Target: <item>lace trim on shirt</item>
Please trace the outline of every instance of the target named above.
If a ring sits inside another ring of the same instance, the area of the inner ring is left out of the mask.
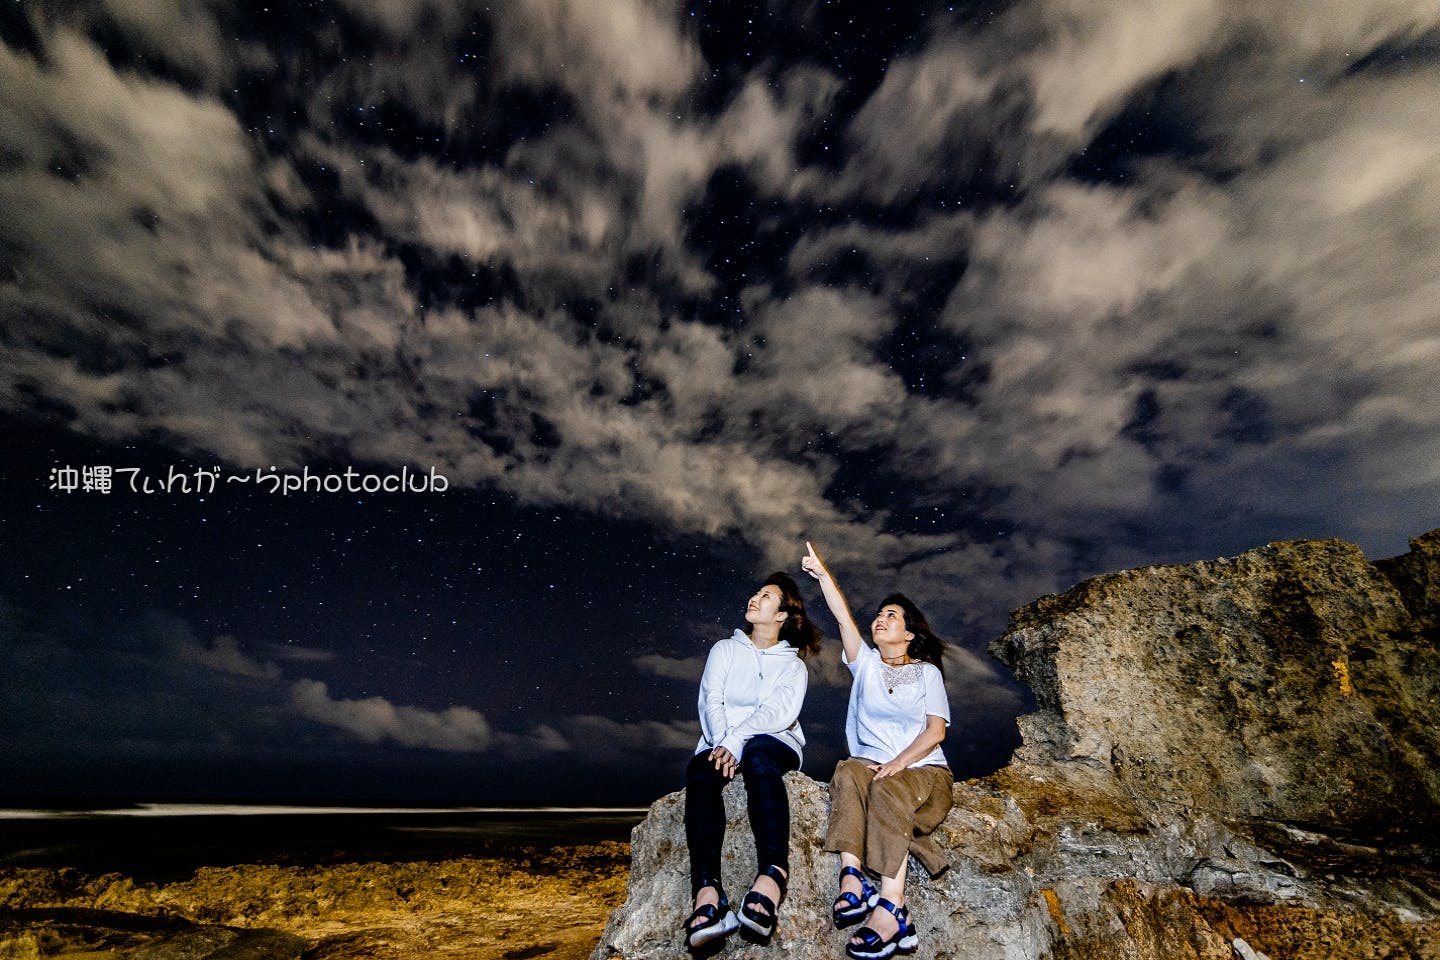
[[[881,660],[882,678],[887,688],[892,689],[896,687],[913,685],[920,682],[920,663],[905,664],[897,667],[886,664]]]

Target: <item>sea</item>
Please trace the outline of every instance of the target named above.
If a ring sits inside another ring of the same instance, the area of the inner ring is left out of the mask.
[[[0,869],[19,867],[71,867],[90,874],[119,873],[143,882],[166,883],[188,878],[199,868],[254,863],[308,866],[355,862],[429,862],[468,857],[504,857],[524,855],[525,850],[629,840],[632,829],[645,817],[645,808],[475,807],[369,807],[178,803],[137,803],[92,809],[0,808]]]

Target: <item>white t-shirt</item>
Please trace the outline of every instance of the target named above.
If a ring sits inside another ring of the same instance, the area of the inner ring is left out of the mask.
[[[937,716],[950,725],[950,711],[941,673],[933,664],[920,662],[894,667],[884,664],[877,649],[863,644],[855,662],[844,661],[853,676],[846,721],[846,734],[851,755],[882,763],[892,760],[909,747],[925,728],[928,716]],[[937,748],[909,766],[948,765],[941,748]]]

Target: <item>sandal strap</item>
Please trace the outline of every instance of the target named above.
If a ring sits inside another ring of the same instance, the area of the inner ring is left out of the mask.
[[[772,864],[766,866],[759,875],[769,876],[776,884],[779,890],[781,899],[784,898],[788,889],[788,877],[785,871],[777,865]]]
[[[867,948],[872,948],[880,945],[885,942],[885,938],[872,928],[867,926],[862,926],[852,934],[851,939],[857,938],[861,940],[863,946]]]
[[[691,887],[691,896],[692,900],[698,895],[700,891],[706,887],[713,887],[716,891],[719,899],[722,904],[727,902],[726,894],[720,880],[716,878],[705,877],[701,877],[696,880],[692,880]]]
[[[860,900],[867,901],[877,890],[866,874],[856,868],[847,866],[843,868],[840,875],[842,882],[845,876],[853,876],[857,878],[861,886]]]
[[[744,900],[740,901],[740,908],[745,914],[758,920],[772,920],[779,911],[775,908],[775,901],[753,888],[748,894],[744,895]],[[755,910],[756,904],[765,907],[765,914]]]
[[[770,920],[774,918],[777,912],[776,905],[770,897],[755,891],[750,891],[742,901],[742,909],[746,914],[759,919]],[[764,908],[767,913],[761,914],[754,910],[754,905],[758,905]]]
[[[898,907],[888,899],[880,898],[876,904],[876,908],[882,908],[893,914],[902,927],[904,926],[906,909],[905,907]]]
[[[686,921],[685,926],[689,929],[702,929],[717,920],[720,912],[718,906],[713,904],[706,904],[694,909]],[[690,927],[697,918],[704,918],[709,922],[698,926]]]

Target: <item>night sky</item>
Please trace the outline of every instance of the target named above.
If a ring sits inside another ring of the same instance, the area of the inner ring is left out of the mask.
[[[1029,694],[984,653],[1014,607],[1109,569],[1225,556],[1277,538],[1342,537],[1383,558],[1440,523],[1440,13],[1433,0],[1037,0],[922,4],[636,0],[337,0],[241,5],[222,0],[0,1],[0,794],[7,798],[328,799],[557,804],[644,803],[681,785],[702,661],[770,569],[793,571],[828,635],[806,705],[807,772],[824,780],[842,750],[846,683],[833,624],[799,562],[808,538],[826,555],[862,620],[894,588],[911,594],[952,647],[946,665],[955,721],[945,747],[959,776],[984,774],[1006,762]],[[287,477],[361,486],[402,472],[422,489],[270,491]]]

